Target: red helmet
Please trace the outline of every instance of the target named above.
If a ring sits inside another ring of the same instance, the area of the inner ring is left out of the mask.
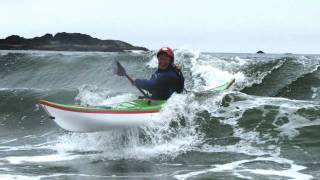
[[[163,53],[167,55],[172,58],[172,62],[174,59],[174,54],[172,49],[168,47],[163,47],[157,52],[157,56],[158,58],[160,54]]]

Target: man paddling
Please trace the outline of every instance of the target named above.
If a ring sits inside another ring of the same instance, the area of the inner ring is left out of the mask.
[[[174,54],[172,49],[168,47],[164,47],[159,50],[157,54],[158,62],[158,68],[156,72],[152,74],[151,78],[149,80],[145,79],[137,79],[133,81],[133,85],[139,88],[146,90],[151,93],[151,99],[161,100],[165,100],[169,98],[174,92],[182,93],[184,88],[184,79],[183,75],[181,71],[174,63]]]

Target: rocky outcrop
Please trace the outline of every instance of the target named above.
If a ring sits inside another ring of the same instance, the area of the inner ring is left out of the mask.
[[[42,50],[63,51],[91,51],[114,52],[122,52],[126,50],[135,50],[148,51],[148,48],[134,46],[128,43],[122,41],[116,40],[103,40],[95,38],[85,34],[77,33],[71,33],[61,32],[63,33],[58,33],[53,36],[52,34],[45,34],[44,36],[28,39],[21,37],[17,35],[8,36],[8,37],[4,39],[0,39],[0,49],[5,50]]]
[[[260,54],[264,54],[266,53],[260,50],[255,53]]]

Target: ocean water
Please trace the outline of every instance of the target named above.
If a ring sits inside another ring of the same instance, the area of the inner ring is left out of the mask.
[[[77,103],[93,105],[104,105],[138,98],[140,94],[126,79],[113,74],[113,60],[119,60],[127,70],[128,74],[135,78],[148,78],[156,70],[157,62],[154,52],[142,53],[55,52],[33,51],[0,51],[0,180],[13,179],[33,180],[41,179],[180,179],[320,179],[320,94],[320,55],[243,54],[204,53],[185,48],[175,49],[175,62],[181,65],[186,79],[186,90],[201,91],[217,86],[235,77],[236,82],[229,90],[219,93],[198,95],[190,93],[174,94],[161,112],[161,122],[137,128],[93,133],[74,133],[63,130],[50,119],[37,103],[41,99],[70,104]]]

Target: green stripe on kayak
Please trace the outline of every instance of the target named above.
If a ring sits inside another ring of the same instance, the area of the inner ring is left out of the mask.
[[[131,101],[115,104],[108,106],[91,106],[71,105],[61,104],[50,102],[49,103],[60,107],[73,109],[80,110],[99,111],[141,111],[156,110],[160,110],[166,101],[157,101],[142,99],[139,99]]]
[[[229,81],[221,85],[205,91],[195,92],[193,92],[194,94],[199,95],[209,94],[214,93],[221,92],[229,88],[235,81],[234,77],[233,79],[232,79]]]
[[[114,110],[149,110],[160,110],[165,102],[167,101],[163,100],[161,101],[157,101],[142,99],[137,99],[139,100],[135,100],[127,102],[121,103],[111,106],[111,109]]]
[[[229,88],[235,81],[235,79],[233,79],[228,82],[222,85],[206,91],[204,92],[217,92],[225,90]]]

